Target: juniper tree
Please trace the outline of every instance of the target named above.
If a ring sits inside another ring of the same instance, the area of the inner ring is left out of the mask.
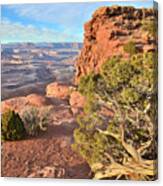
[[[156,148],[157,144],[156,128],[157,118],[157,70],[156,72],[157,59],[154,53],[135,54],[130,59],[126,61],[117,57],[109,60],[102,66],[99,74],[91,74],[81,79],[79,86],[81,93],[86,96],[88,101],[86,107],[92,109],[84,109],[84,114],[80,115],[78,118],[79,127],[75,130],[74,135],[75,142],[72,147],[79,152],[88,162],[93,172],[96,179],[114,178],[118,179],[145,180],[153,180],[156,175],[155,169],[157,158]],[[114,116],[106,117],[104,113],[101,111],[104,106],[109,112],[110,108],[114,112]]]
[[[23,121],[22,120],[19,115],[19,114],[14,111],[10,110],[8,110],[2,114],[1,123],[1,139],[5,141],[6,140],[17,140],[24,139],[26,136],[26,132]]]

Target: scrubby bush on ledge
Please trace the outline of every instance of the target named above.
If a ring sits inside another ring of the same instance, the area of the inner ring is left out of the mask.
[[[39,108],[31,106],[28,107],[26,107],[23,111],[22,109],[21,116],[28,135],[31,136],[36,136],[42,131],[46,131],[47,129],[48,123],[49,125],[51,121],[50,112],[50,108]]]
[[[26,132],[23,122],[20,117],[19,114],[14,112],[14,111],[9,110],[2,114],[1,132],[1,136],[2,140],[17,140],[24,139],[26,135]]]
[[[158,24],[157,26],[157,21],[153,20],[143,20],[142,23],[142,29],[147,32],[150,36],[155,37],[157,36],[157,28]]]
[[[81,79],[79,86],[79,90],[87,97],[88,102],[84,113],[78,117],[78,121],[79,127],[75,130],[74,135],[75,142],[72,147],[81,154],[89,164],[93,172],[96,179],[118,179],[141,180],[153,180],[156,176],[157,148],[157,128],[157,90],[156,83],[157,73],[156,71],[157,59],[154,53],[141,54],[133,55],[131,59],[127,61],[119,58],[113,58],[109,60],[103,65],[99,74],[95,75],[91,74]],[[114,111],[114,116],[107,117],[101,112],[102,107],[103,108]]]
[[[133,41],[129,41],[129,42],[125,44],[123,48],[126,53],[130,54],[131,57],[133,55],[136,54],[137,51],[135,43]]]

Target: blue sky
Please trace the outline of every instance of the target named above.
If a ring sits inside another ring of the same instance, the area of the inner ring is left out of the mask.
[[[124,5],[130,6],[134,6],[139,8],[143,7],[147,8],[153,6],[153,1],[149,0],[146,0],[146,2],[109,2],[83,3],[64,3],[42,4],[27,4],[5,5],[1,5],[1,22],[0,37],[1,43],[20,42],[79,42],[83,42],[83,24],[90,19],[93,12],[99,7],[104,6],[119,5],[126,6]]]

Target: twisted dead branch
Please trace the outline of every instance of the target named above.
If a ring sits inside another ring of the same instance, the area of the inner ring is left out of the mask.
[[[116,140],[118,140],[129,155],[129,156],[124,158],[122,164],[116,162],[114,158],[110,154],[106,153],[105,154],[106,157],[110,160],[110,164],[109,165],[99,164],[94,164],[92,167],[93,171],[94,169],[95,174],[94,178],[97,179],[101,179],[115,177],[118,179],[122,177],[123,175],[126,179],[137,180],[147,180],[149,176],[153,176],[157,173],[155,172],[156,164],[156,160],[146,160],[141,157],[141,152],[145,149],[151,144],[151,140],[148,141],[138,149],[135,148],[131,145],[126,143],[124,139],[124,126],[122,123],[120,127],[120,132],[119,134],[115,134],[111,132],[107,131],[102,131],[102,130],[97,128],[97,129],[101,134],[113,137]]]

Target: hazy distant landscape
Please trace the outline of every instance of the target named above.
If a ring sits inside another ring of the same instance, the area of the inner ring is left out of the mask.
[[[12,44],[3,44],[2,47],[1,59],[2,65],[2,100],[16,96],[20,96],[35,92],[36,93],[44,93],[45,87],[48,83],[54,81],[68,83],[72,81],[74,74],[75,70],[74,66],[74,62],[81,49],[82,45],[81,43],[40,43],[36,44],[32,43],[16,43]]]

